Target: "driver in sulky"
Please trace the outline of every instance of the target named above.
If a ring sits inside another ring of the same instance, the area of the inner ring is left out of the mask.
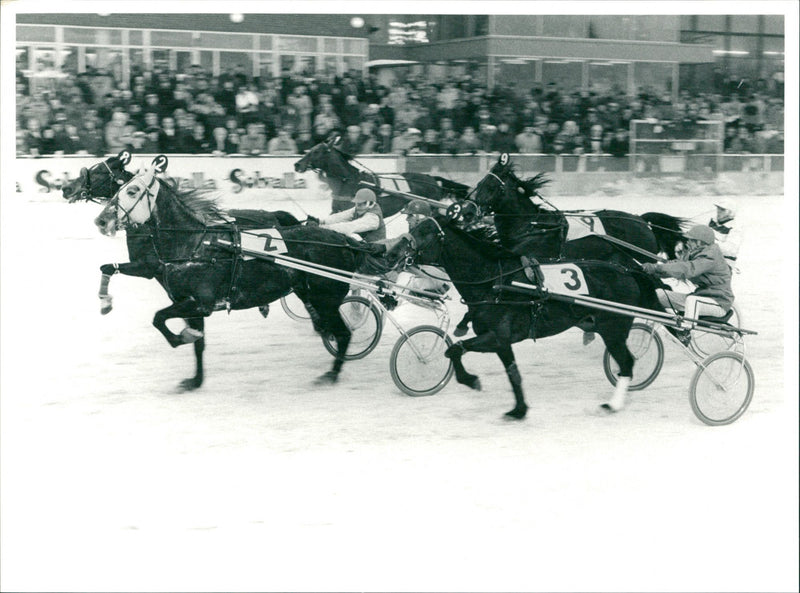
[[[322,227],[342,233],[364,241],[373,242],[386,239],[386,229],[381,208],[377,201],[376,194],[370,188],[360,188],[352,199],[353,207],[318,219],[318,223]]]

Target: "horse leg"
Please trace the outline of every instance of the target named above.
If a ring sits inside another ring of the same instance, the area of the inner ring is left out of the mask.
[[[515,407],[504,415],[512,419],[523,419],[527,413],[528,407],[525,401],[522,386],[522,380],[515,359],[511,345],[507,344],[502,346],[497,350],[497,354],[504,366],[513,390],[515,401]]]
[[[448,348],[445,352],[445,356],[452,360],[455,374],[457,382],[466,385],[472,389],[477,390],[481,390],[481,384],[478,376],[468,373],[465,368],[461,359],[466,350],[463,341],[459,341]]]
[[[619,366],[620,369],[615,390],[610,400],[600,405],[600,412],[608,414],[618,412],[625,406],[628,388],[632,379],[632,374],[634,363],[634,359],[626,344],[627,337],[632,323],[632,318],[627,318],[627,323],[615,319],[609,324],[604,324],[602,329],[598,329],[610,354]]]
[[[149,262],[128,262],[120,264],[112,263],[100,266],[101,276],[101,282],[98,296],[101,302],[101,314],[106,315],[113,309],[112,298],[108,291],[108,286],[112,275],[119,273],[126,275],[141,277],[152,279],[159,271],[157,266]]]
[[[153,324],[165,338],[173,348],[177,347],[181,345],[195,342],[204,337],[203,333],[190,324],[190,327],[186,328],[179,334],[174,334],[166,325],[167,320],[175,318],[181,318],[185,319],[196,318],[205,316],[199,309],[194,299],[188,299],[172,305],[156,312],[154,317]]]
[[[469,328],[469,324],[471,321],[471,315],[470,311],[467,311],[457,325],[452,334],[457,337],[461,337],[465,335]]]
[[[345,355],[351,339],[351,332],[339,314],[338,304],[334,304],[332,308],[317,306],[313,308],[319,313],[320,319],[321,330],[334,336],[337,343],[337,352],[331,370],[322,375],[315,380],[315,384],[332,384],[337,382],[339,374],[345,360]]]
[[[193,390],[198,388],[202,385],[204,378],[203,355],[205,347],[205,337],[201,337],[194,342],[194,349],[196,365],[196,372],[194,377],[185,379],[181,382],[180,386],[182,390],[187,391]],[[203,336],[204,332],[204,317],[195,317],[193,318],[187,318],[186,321],[189,327]]]

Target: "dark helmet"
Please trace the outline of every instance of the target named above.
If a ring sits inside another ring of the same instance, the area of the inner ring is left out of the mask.
[[[421,200],[414,200],[405,206],[402,213],[408,214],[427,216],[432,216],[432,212],[431,208],[429,204]]]

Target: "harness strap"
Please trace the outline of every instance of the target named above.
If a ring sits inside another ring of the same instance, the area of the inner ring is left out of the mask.
[[[523,255],[519,257],[523,267],[523,272],[530,282],[540,287],[544,287],[544,277],[539,262],[534,258]]]

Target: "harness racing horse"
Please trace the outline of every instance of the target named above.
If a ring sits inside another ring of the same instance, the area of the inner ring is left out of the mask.
[[[397,213],[408,203],[409,198],[378,191],[382,188],[399,191],[439,201],[449,198],[456,200],[463,200],[469,192],[469,186],[441,177],[412,172],[397,174],[377,174],[359,169],[350,162],[354,157],[338,149],[339,137],[335,136],[328,140],[312,147],[294,166],[296,172],[301,173],[311,170],[317,171],[323,179],[331,188],[334,197],[333,204],[333,212],[352,207],[348,202],[360,187],[367,187],[363,182],[376,186],[376,192],[383,216],[388,217]],[[407,183],[408,189],[398,189],[394,185],[394,180],[399,177]]]
[[[96,220],[97,227],[106,235],[120,227],[152,223],[151,242],[161,266],[161,273],[157,278],[173,301],[172,305],[155,313],[153,323],[172,347],[195,342],[197,369],[195,376],[182,382],[182,389],[196,389],[203,381],[202,350],[204,319],[218,309],[238,310],[265,305],[294,290],[308,299],[318,314],[322,331],[336,338],[337,352],[332,369],[319,378],[318,382],[331,383],[338,379],[351,334],[339,314],[339,308],[349,289],[348,284],[284,267],[260,258],[246,259],[239,253],[215,246],[215,240],[222,239],[234,245],[240,245],[241,234],[235,224],[224,220],[214,200],[198,190],[179,190],[154,175],[166,170],[167,158],[159,154],[148,169],[124,183]],[[282,228],[279,233],[291,257],[349,272],[353,272],[364,259],[364,253],[352,247],[347,237],[338,233],[316,227],[295,226]],[[185,318],[190,327],[175,335],[165,323],[172,318]]]
[[[600,334],[609,352],[621,369],[614,396],[599,408],[607,414],[623,408],[635,360],[625,344],[634,318],[611,312],[595,310],[550,298],[547,292],[521,294],[508,286],[515,280],[547,287],[550,291],[584,295],[636,306],[661,310],[652,279],[642,272],[628,270],[616,264],[591,260],[559,261],[549,266],[517,256],[496,243],[483,241],[443,219],[427,218],[410,232],[414,242],[410,248],[406,242],[396,248],[409,250],[416,263],[443,267],[470,310],[476,337],[457,342],[444,353],[453,360],[457,381],[475,389],[480,389],[480,379],[466,371],[461,359],[466,352],[495,352],[503,363],[514,393],[515,405],[505,416],[514,419],[524,419],[528,408],[524,396],[521,378],[511,345],[528,338],[537,339],[555,335],[575,326],[588,328]],[[548,231],[539,234],[531,243],[532,254],[553,249],[551,244],[559,240],[557,233]]]
[[[549,223],[559,216],[569,223],[562,255],[568,258],[589,258],[616,262],[631,266],[636,259],[654,260],[659,252],[665,252],[669,259],[676,259],[675,248],[683,239],[682,232],[687,223],[686,219],[659,213],[646,213],[639,216],[625,212],[612,210],[569,212],[544,208],[530,198],[539,197],[538,190],[549,182],[541,173],[527,180],[520,180],[515,173],[508,154],[502,154],[490,171],[477,185],[472,199],[483,209],[492,212],[500,241],[506,248],[524,253],[524,239],[542,222]]]
[[[132,157],[130,151],[121,151],[120,153],[96,164],[89,168],[82,168],[78,178],[62,187],[62,196],[71,203],[79,201],[91,201],[106,204],[122,185],[134,177],[126,168]],[[130,262],[102,264],[101,269],[101,286],[99,294],[101,301],[101,314],[107,314],[113,309],[113,301],[108,289],[111,276],[116,273],[150,279],[158,277],[161,272],[161,265],[153,245],[152,236],[152,225],[148,222],[135,229],[127,229],[126,240]],[[234,209],[225,211],[240,229],[255,228],[266,228],[298,225],[299,221],[290,213],[283,211],[267,211],[243,209]]]

